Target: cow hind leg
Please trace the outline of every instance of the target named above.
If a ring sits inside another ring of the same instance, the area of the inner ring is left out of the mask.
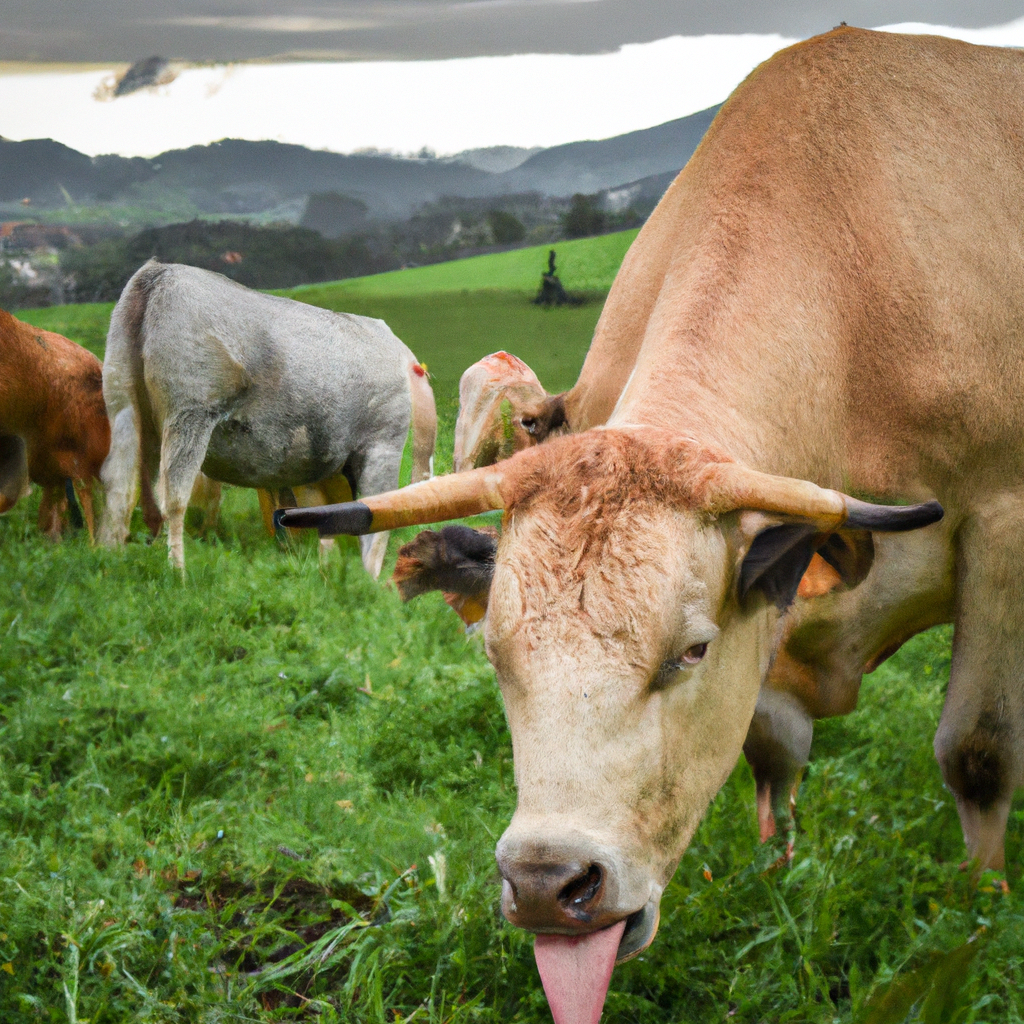
[[[184,518],[187,507],[201,469],[216,420],[201,411],[190,411],[176,414],[165,423],[162,437],[158,483],[156,498],[161,512],[168,522],[168,558],[176,568],[184,570]]]
[[[134,409],[130,405],[116,414],[112,426],[111,447],[99,474],[105,491],[105,506],[99,529],[99,544],[111,547],[123,544],[128,536],[131,516],[136,500],[139,472],[139,438]]]
[[[75,492],[80,506],[85,526],[88,532],[90,543],[95,542],[95,522],[93,480],[74,479],[73,483]]]
[[[349,468],[352,476],[352,484],[359,497],[386,492],[397,488],[405,437],[404,435],[379,442],[371,447],[357,460],[353,460]],[[375,580],[380,575],[387,548],[389,533],[384,532],[359,537],[362,560],[366,570]]]
[[[1014,789],[1024,781],[1024,554],[1017,535],[1024,506],[1024,494],[1008,493],[993,497],[966,522],[960,533],[957,607],[949,688],[935,740],[935,750],[945,781],[955,796],[969,856],[979,870],[1004,868],[1004,841],[1006,824]]]

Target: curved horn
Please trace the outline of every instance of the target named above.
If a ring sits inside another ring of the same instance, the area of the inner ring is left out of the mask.
[[[902,532],[929,525],[942,519],[944,515],[943,506],[935,500],[908,506],[886,506],[865,502],[843,495],[847,510],[847,518],[844,525],[851,529],[861,529],[885,532]]]
[[[710,512],[721,512],[745,509],[795,516],[811,520],[820,530],[861,529],[882,532],[901,532],[925,526],[940,520],[945,515],[941,504],[934,500],[910,506],[879,505],[858,500],[838,491],[820,487],[808,481],[765,474],[734,463],[716,463],[703,470],[699,491],[701,507]]]
[[[322,537],[342,534],[359,535],[385,531],[404,526],[430,524],[504,508],[505,502],[501,492],[503,474],[490,467],[462,473],[441,476],[393,491],[366,497],[359,501],[315,507],[277,510],[274,515],[275,527],[316,528]]]

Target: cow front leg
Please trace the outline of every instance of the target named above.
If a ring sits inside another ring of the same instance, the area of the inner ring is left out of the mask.
[[[189,505],[201,509],[202,517],[198,531],[201,536],[205,537],[218,524],[220,507],[222,496],[222,482],[213,479],[200,472],[197,476],[189,500]]]
[[[273,512],[280,504],[279,492],[275,490],[256,489],[261,518],[266,532],[272,539],[276,533],[273,523]]]
[[[945,782],[954,794],[970,858],[979,870],[1004,868],[1004,841],[1007,818],[1014,790],[1021,784],[1024,765],[1024,554],[1019,537],[1024,494],[1004,493],[988,500],[983,508],[975,509],[960,530],[958,547],[957,606],[949,687],[934,746]]]
[[[813,718],[794,696],[763,685],[759,694],[754,716],[742,749],[755,778],[760,841],[764,842],[776,834],[780,824],[788,827],[791,820],[799,777],[808,760],[813,734]]]
[[[352,489],[348,480],[342,473],[324,480],[319,485],[323,490],[328,503],[345,503],[354,500]],[[355,551],[359,550],[358,538],[347,536],[334,537],[335,544],[340,545],[343,552]]]
[[[190,410],[177,413],[165,422],[162,434],[158,483],[156,496],[160,511],[168,523],[168,558],[176,568],[184,570],[184,519],[187,506],[203,463],[215,424],[214,418],[202,410]]]
[[[315,507],[329,503],[328,499],[321,483],[312,485],[299,485],[292,488],[297,504],[301,507]],[[334,549],[334,538],[321,536],[318,547],[318,556],[321,564],[325,563]]]
[[[55,485],[43,489],[39,506],[37,523],[39,531],[52,540],[59,540],[62,534],[67,503],[64,485]]]

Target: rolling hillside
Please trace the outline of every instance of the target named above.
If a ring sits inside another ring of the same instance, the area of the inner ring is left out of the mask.
[[[489,353],[504,348],[527,360],[547,387],[555,391],[570,388],[579,373],[603,305],[603,299],[636,232],[631,231],[557,244],[558,274],[568,290],[588,296],[583,305],[543,309],[530,303],[547,263],[547,245],[277,292],[325,308],[384,319],[429,368],[442,423],[436,465],[440,472],[450,467],[459,378],[469,364]],[[19,318],[65,335],[102,357],[113,303],[89,303],[18,311]]]
[[[477,197],[533,192],[556,196],[596,191],[654,175],[678,171],[689,158],[714,115],[716,107],[651,128],[604,140],[576,142],[540,151],[512,170],[494,174],[457,159],[407,159],[378,154],[339,154],[279,143],[232,140],[167,152],[151,159],[104,156],[92,158],[51,140],[12,141],[0,138],[0,216],[23,217],[32,210],[57,210],[72,207],[117,206],[176,209],[211,214],[257,214],[280,209],[281,217],[297,220],[310,193],[337,192],[361,201],[373,218],[401,219],[423,204],[448,196]]]

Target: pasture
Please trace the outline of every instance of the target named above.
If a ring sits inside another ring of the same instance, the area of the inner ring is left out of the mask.
[[[550,1020],[527,936],[502,922],[493,847],[514,808],[511,750],[497,687],[479,638],[469,637],[437,593],[403,606],[392,589],[369,581],[352,549],[320,567],[312,537],[282,544],[263,535],[253,492],[226,489],[220,525],[209,538],[188,541],[186,581],[170,572],[163,544],[148,545],[137,520],[134,543],[118,552],[91,549],[82,533],[52,545],[35,534],[35,494],[0,524],[0,1021],[152,1021],[541,1022]],[[930,748],[949,670],[949,629],[920,635],[865,681],[857,713],[819,724],[799,800],[794,862],[778,867],[786,837],[759,847],[751,776],[743,760],[711,807],[664,898],[660,936],[642,957],[615,970],[603,1020],[611,1024],[728,1021],[1012,1022],[1024,1020],[1024,802],[1016,801],[1007,832],[1009,894],[993,874],[971,881],[952,797],[945,790]],[[550,390],[573,383],[600,311],[600,300],[550,311],[530,305],[547,247],[293,291],[296,298],[385,319],[432,371],[440,421],[437,469],[449,469],[459,373],[485,353],[505,347],[527,360]],[[605,291],[632,234],[558,245],[560,274],[568,290]],[[110,305],[29,310],[22,317],[67,335],[101,354]],[[410,529],[393,538],[384,579],[398,545]]]

